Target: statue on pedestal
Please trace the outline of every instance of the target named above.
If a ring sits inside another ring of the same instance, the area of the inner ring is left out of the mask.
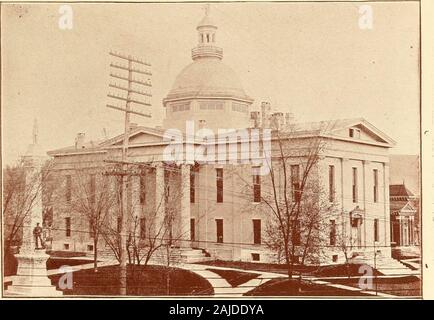
[[[49,297],[54,296],[63,296],[62,291],[56,290],[56,286],[52,284],[47,272],[47,261],[49,256],[45,251],[45,244],[43,238],[43,228],[39,225],[42,220],[42,190],[35,189],[42,185],[42,180],[41,172],[44,159],[43,153],[37,142],[37,125],[35,120],[33,143],[29,146],[28,151],[23,158],[27,170],[26,174],[37,177],[38,182],[34,184],[35,190],[34,189],[35,199],[30,212],[24,217],[22,226],[23,232],[23,243],[18,254],[15,255],[18,263],[16,275],[12,276],[12,283],[5,292],[5,296]]]
[[[35,243],[35,249],[37,250],[41,249],[45,249],[45,245],[44,242],[42,238],[42,234],[43,230],[39,223],[38,222],[36,226],[33,230],[34,239]]]

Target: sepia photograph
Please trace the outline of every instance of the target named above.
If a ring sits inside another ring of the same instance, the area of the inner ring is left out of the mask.
[[[107,298],[254,299],[258,298],[423,299],[422,157],[421,54],[421,1],[266,1],[262,2],[142,2],[1,3],[1,99],[2,207],[1,234],[2,298],[92,299]],[[168,314],[200,316],[208,310],[184,309],[175,304]],[[248,307],[244,314],[261,314],[261,304]],[[243,312],[218,308],[219,314]]]

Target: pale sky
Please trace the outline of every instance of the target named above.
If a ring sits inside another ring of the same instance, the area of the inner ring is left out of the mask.
[[[419,11],[417,2],[373,3],[373,30],[361,30],[358,25],[360,3],[251,3],[211,4],[211,15],[219,27],[217,34],[218,45],[224,49],[223,61],[237,72],[246,92],[255,99],[254,106],[259,106],[261,101],[269,100],[276,111],[293,112],[298,121],[314,121],[343,118],[363,117],[395,140],[397,144],[391,153],[419,154]],[[153,118],[149,119],[133,116],[133,121],[146,126],[159,126],[164,115],[162,100],[170,89],[176,76],[191,60],[191,49],[197,45],[196,26],[203,16],[203,4],[70,4],[73,10],[73,30],[61,30],[58,26],[60,4],[2,4],[2,130],[4,163],[11,163],[25,151],[32,138],[32,126],[34,118],[38,119],[40,144],[46,150],[72,145],[78,132],[86,132],[86,139],[101,140],[105,127],[111,137],[123,130],[123,113],[106,108],[111,57],[107,53],[112,50],[134,55],[152,63],[152,107],[141,111],[151,111]]]

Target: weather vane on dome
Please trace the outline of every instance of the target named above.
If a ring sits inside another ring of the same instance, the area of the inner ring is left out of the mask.
[[[210,3],[206,3],[204,6],[205,16],[209,16],[210,8]]]

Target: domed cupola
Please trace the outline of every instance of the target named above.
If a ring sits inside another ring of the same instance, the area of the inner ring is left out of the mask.
[[[220,59],[223,57],[223,52],[222,48],[216,46],[216,32],[218,28],[212,20],[209,15],[209,6],[207,6],[205,11],[205,15],[196,28],[198,32],[198,45],[192,49],[192,59],[194,60],[202,58],[213,57]]]
[[[217,26],[210,16],[209,10],[207,5],[204,16],[197,26],[198,36],[198,45],[192,49],[192,56],[193,62],[185,67],[177,76],[171,89],[162,103],[166,108],[166,117],[164,121],[164,127],[184,130],[186,121],[193,120],[197,123],[207,123],[207,127],[212,129],[225,128],[245,128],[250,126],[250,106],[253,101],[245,92],[237,74],[228,66],[222,62],[223,50],[216,45],[217,35]]]

